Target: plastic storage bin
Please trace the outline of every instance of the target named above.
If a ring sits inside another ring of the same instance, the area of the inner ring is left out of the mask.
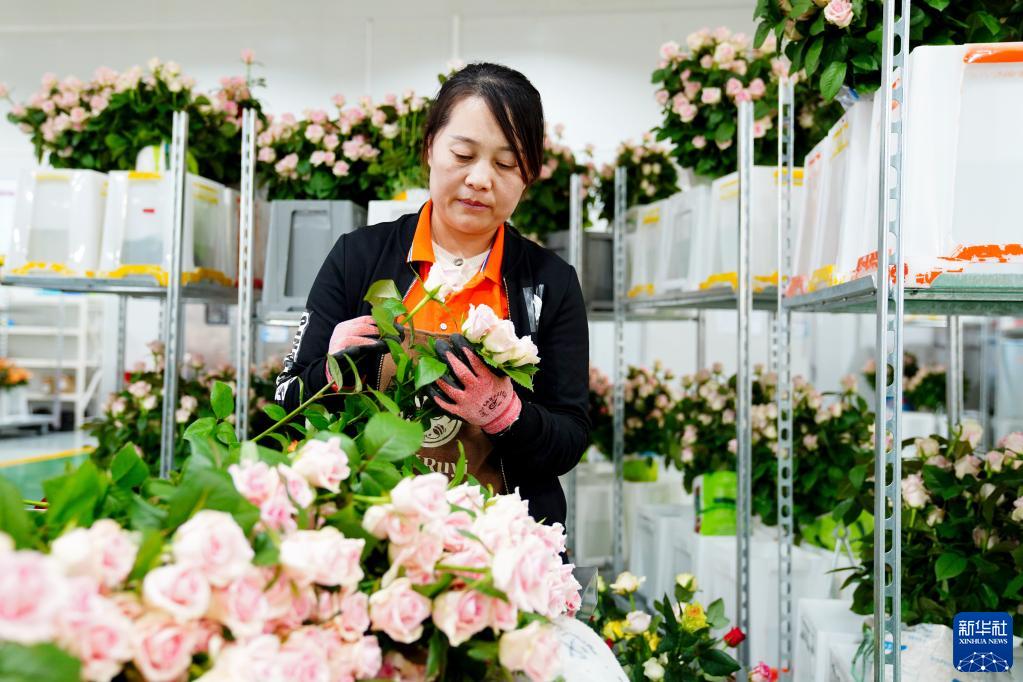
[[[673,558],[671,550],[671,540],[676,534],[692,531],[692,507],[684,505],[662,505],[650,504],[640,506],[637,511],[637,520],[630,553],[630,571],[646,578],[639,591],[650,604],[663,598],[665,594],[673,595],[676,572],[673,566]]]
[[[711,274],[708,270],[706,255],[710,248],[709,220],[710,204],[710,186],[703,185],[678,193],[666,200],[665,210],[667,214],[662,226],[658,250],[658,262],[655,287],[659,293],[667,293],[696,290],[701,282]]]
[[[254,203],[253,238],[251,258],[254,284],[255,288],[262,288],[266,262],[267,236],[269,232],[270,212],[270,203],[257,198]],[[224,188],[224,200],[231,208],[229,216],[229,239],[227,243],[225,274],[237,284],[240,277],[240,273],[238,264],[240,243],[240,194],[233,189]]]
[[[23,173],[19,178],[9,252],[6,261],[8,273],[16,275],[39,273],[84,277],[93,276],[98,267],[103,234],[104,210],[107,192],[107,175],[90,170],[41,169]]]
[[[795,679],[799,682],[825,682],[829,679],[829,653],[831,644],[839,642],[858,645],[862,638],[862,625],[866,617],[851,613],[852,601],[836,599],[810,599],[799,599],[796,611],[798,635],[794,665]]]
[[[157,172],[116,171],[109,174],[109,186],[104,225],[103,250],[100,267],[103,277],[118,278],[134,276],[149,276],[166,287],[171,267],[173,236],[173,206],[174,196],[173,175]],[[232,203],[225,196],[225,186],[189,173],[186,178],[183,243],[182,279],[185,284],[201,281],[213,282],[226,286],[233,286],[236,280],[228,274],[236,264],[236,257],[232,260],[230,253],[237,254],[237,239],[231,240],[232,219]]]
[[[656,285],[658,268],[661,260],[659,255],[661,234],[667,225],[670,211],[668,199],[645,205],[632,207],[627,211],[625,240],[626,256],[626,294],[630,298],[654,295],[657,291]]]
[[[906,111],[895,113],[906,118],[902,231],[907,286],[928,286],[943,272],[1023,274],[1023,232],[1020,228],[1018,191],[1023,184],[1023,166],[1018,162],[1023,145],[1023,126],[1019,126],[1019,112],[1023,106],[1023,42],[949,46],[925,46],[914,49],[909,60]],[[843,231],[839,267],[857,277],[876,273],[876,246],[878,163],[880,143],[881,97],[874,102],[867,154],[867,191],[861,228]]]
[[[785,295],[791,296],[810,292],[810,280],[818,265],[814,253],[817,239],[822,230],[829,229],[824,219],[827,198],[827,169],[831,154],[830,137],[825,137],[807,155],[804,160],[804,182],[803,205],[801,212],[801,219],[796,225],[793,245],[793,272]]]
[[[349,201],[275,201],[271,203],[271,218],[267,244],[261,309],[263,313],[304,311],[309,292],[324,260],[342,234],[352,231],[366,224],[366,209]]]
[[[777,284],[777,212],[779,171],[776,167],[758,166],[753,168],[751,195],[751,262],[754,290],[760,290]],[[712,182],[710,217],[713,247],[710,252],[711,274],[700,284],[701,288],[725,285],[737,287],[739,205],[739,179],[737,171]],[[792,192],[792,204],[796,212],[795,219],[798,225],[803,204],[803,168],[795,168]]]
[[[610,232],[584,231],[582,277],[581,285],[584,297],[588,303],[613,303],[613,236]],[[569,231],[558,231],[548,235],[546,241],[548,247],[568,263],[569,259]]]

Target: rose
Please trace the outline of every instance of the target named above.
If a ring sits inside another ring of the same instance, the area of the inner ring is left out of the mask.
[[[406,578],[399,578],[383,589],[371,595],[369,599],[369,611],[372,628],[383,632],[396,642],[408,644],[417,641],[423,632],[423,622],[430,616],[431,608],[430,600],[412,589],[411,582]]]
[[[1015,500],[1013,504],[1014,507],[1011,516],[1012,520],[1018,523],[1023,523],[1023,496]]]
[[[117,587],[126,579],[134,564],[138,549],[137,534],[124,531],[115,521],[108,519],[99,519],[88,529],[73,529],[57,539],[51,547],[51,555],[63,568],[67,575],[86,575],[94,578],[107,588]]]
[[[697,149],[703,149],[706,145],[706,139],[703,135],[699,135],[694,137],[691,141],[692,145]]]
[[[980,459],[973,455],[967,455],[956,461],[954,465],[956,477],[960,479],[964,478],[967,474],[977,477],[980,471]]]
[[[938,454],[939,448],[939,444],[937,440],[927,437],[929,438],[919,438],[915,439],[915,446],[920,456],[925,457],[932,457]]]
[[[514,355],[518,340],[515,333],[514,324],[509,320],[498,320],[483,339],[483,347],[491,353],[495,361],[500,363],[511,359]]]
[[[244,573],[255,554],[243,532],[231,515],[225,512],[212,510],[201,510],[178,529],[174,536],[172,548],[174,558],[181,565],[194,567],[202,573],[212,586],[223,587]]]
[[[446,499],[446,494],[448,479],[444,474],[438,473],[429,474],[402,479],[391,491],[390,495],[394,510],[399,513],[424,521],[442,518],[450,512],[450,506]]]
[[[369,597],[363,592],[354,592],[342,598],[339,605],[339,613],[329,620],[328,626],[338,634],[342,640],[349,642],[357,642],[361,640],[364,634],[370,627],[370,621],[368,609],[369,603]]]
[[[499,644],[499,660],[502,666],[511,671],[524,673],[533,682],[542,682],[555,679],[559,672],[559,643],[551,627],[542,625],[535,621],[525,627],[502,635]]]
[[[660,46],[660,55],[662,59],[671,60],[680,56],[680,47],[678,43],[674,41],[668,41]]]
[[[231,582],[226,588],[213,593],[210,616],[227,626],[236,639],[251,637],[261,633],[265,622],[269,619],[271,606],[266,592],[267,580],[257,568],[251,568],[242,575]]]
[[[640,634],[646,631],[649,627],[652,619],[650,615],[641,611],[634,611],[627,614],[625,628],[625,632],[632,634]]]
[[[550,605],[550,594],[551,584],[549,579],[552,572],[552,555],[540,539],[534,536],[528,536],[516,545],[501,549],[494,553],[492,572],[494,585],[508,596],[510,602],[520,609],[548,615],[560,615],[547,613]]]
[[[645,577],[638,577],[627,571],[620,574],[610,586],[611,590],[619,594],[626,595],[636,592],[645,580]]]
[[[348,463],[348,456],[341,447],[341,438],[335,436],[326,441],[318,440],[310,440],[301,449],[292,466],[295,472],[306,479],[313,486],[327,490],[333,493],[338,493],[341,481],[347,479],[351,472]]]
[[[681,573],[676,575],[676,584],[684,590],[692,592],[696,591],[697,587],[697,581],[694,575],[687,573]]]
[[[282,648],[277,663],[278,679],[300,682],[318,682],[330,679],[330,668],[322,641],[318,641],[313,638],[300,638],[290,639]]]
[[[346,670],[357,679],[364,679],[377,677],[382,665],[382,653],[378,640],[375,636],[366,636],[353,643],[346,643],[341,645],[339,655],[342,668]]]
[[[681,623],[684,630],[690,633],[694,633],[708,626],[706,614],[701,604],[697,602],[686,604],[682,610],[682,614]]]
[[[724,635],[723,639],[727,646],[732,647],[736,647],[747,638],[741,629],[737,627],[734,627]]]
[[[983,427],[977,421],[968,419],[960,423],[960,438],[968,442],[974,449],[978,446],[983,435]]]
[[[328,526],[318,530],[303,530],[292,533],[283,540],[280,547],[280,563],[297,582],[304,584],[314,583],[325,586],[338,586],[355,589],[364,574],[359,560],[366,540],[345,538],[335,527]]]
[[[929,494],[923,482],[923,477],[919,474],[911,474],[901,482],[903,499],[910,508],[918,509],[924,507],[930,499]]]
[[[391,545],[390,551],[394,565],[405,567],[405,573],[414,584],[426,584],[431,582],[435,579],[434,568],[444,551],[444,541],[440,534],[425,529],[415,535],[410,542],[404,545]]]
[[[839,28],[845,28],[849,26],[853,19],[853,10],[852,3],[848,0],[830,0],[825,8],[823,13],[826,20]]]
[[[1002,471],[1003,465],[1007,455],[1004,452],[996,450],[992,450],[985,454],[985,461],[989,470],[994,473],[998,473]]]
[[[708,88],[704,88],[701,95],[701,101],[705,104],[711,104],[711,105],[719,103],[721,99],[721,88],[710,87]]]
[[[999,447],[1009,450],[1019,454],[1023,454],[1023,432],[1012,432],[999,441]]]
[[[643,663],[643,672],[645,677],[655,682],[657,682],[663,679],[665,674],[665,669],[656,658],[650,658]]]
[[[944,510],[939,508],[933,508],[928,514],[926,520],[927,525],[932,527],[940,523],[944,520],[945,514]]]
[[[138,670],[148,682],[170,682],[179,678],[188,670],[196,643],[197,633],[194,626],[181,625],[161,615],[155,614],[148,614],[134,624],[133,648],[134,652],[133,661]]]
[[[262,680],[279,679],[278,658],[280,651],[280,642],[276,636],[267,634],[252,638],[243,642],[236,642],[225,646],[214,658],[214,666],[205,674],[196,682],[235,682],[239,680]]]
[[[450,296],[462,290],[461,276],[461,270],[457,268],[446,268],[435,262],[431,267],[423,286],[425,290],[431,297],[443,302],[447,300]]]
[[[258,506],[262,504],[272,496],[279,483],[279,478],[265,462],[259,461],[247,461],[240,464],[233,464],[228,469],[236,489],[250,502]]]
[[[369,507],[363,518],[362,527],[375,537],[382,539],[387,538],[394,544],[407,544],[418,531],[419,525],[415,518],[408,517],[395,511],[392,504],[385,504]]]
[[[493,309],[486,305],[470,305],[469,313],[461,328],[463,335],[471,342],[476,343],[480,343],[487,334],[500,322],[500,318],[496,314]]]
[[[153,569],[143,579],[143,598],[147,605],[159,609],[180,622],[198,619],[206,613],[211,601],[211,588],[203,573],[196,567],[177,564],[170,564]]]
[[[57,563],[44,555],[33,551],[8,552],[0,553],[0,639],[25,644],[43,643],[52,639],[54,622],[57,615],[63,608],[68,587],[65,578],[61,575]]]
[[[133,652],[131,644],[133,623],[121,611],[116,603],[99,595],[99,583],[89,576],[71,580],[70,596],[66,608],[59,614],[57,629],[57,643],[81,661],[83,676],[86,680],[108,682],[121,671],[125,662],[131,659]]]
[[[441,594],[433,601],[433,621],[442,632],[447,636],[451,646],[459,646],[491,623],[491,598],[470,589],[449,591]]]

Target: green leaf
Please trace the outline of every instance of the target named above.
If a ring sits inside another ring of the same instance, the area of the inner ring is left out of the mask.
[[[846,74],[847,64],[845,61],[834,61],[827,65],[824,69],[821,75],[821,95],[825,100],[830,101],[835,97],[843,85]]]
[[[961,574],[967,568],[967,560],[963,557],[957,554],[951,553],[943,553],[938,559],[935,566],[936,580],[945,580],[953,578]]]
[[[0,645],[0,682],[37,682],[43,680],[47,682],[79,682],[81,678],[81,664],[79,660],[52,644],[41,644],[26,646],[4,641]]]
[[[128,577],[129,581],[140,579],[148,573],[159,562],[163,547],[163,538],[160,532],[154,529],[143,530],[142,538],[133,567]]]
[[[443,361],[428,357],[422,357],[415,363],[415,388],[418,390],[432,383],[444,375],[447,370],[447,366]]]
[[[758,26],[755,33],[753,47],[758,50],[762,45],[770,33],[772,28],[770,24],[766,22],[761,22]]]
[[[716,141],[723,142],[730,140],[735,136],[736,124],[734,120],[726,120],[719,125],[715,131],[714,138]]]
[[[710,649],[703,654],[699,660],[705,674],[714,677],[725,677],[739,670],[739,665],[734,658],[724,651],[720,649]]]
[[[810,26],[809,33],[812,36],[816,36],[820,34],[825,30],[826,26],[824,13],[820,12]]]
[[[792,19],[797,19],[807,12],[813,5],[812,0],[795,0],[792,4],[791,9],[788,14],[788,17]]]
[[[924,0],[927,4],[938,11],[942,11],[949,6],[951,0]]]
[[[190,424],[186,429],[183,435],[185,440],[190,440],[193,438],[206,438],[212,436],[216,427],[217,420],[212,417],[205,417],[197,420]]]
[[[131,489],[140,485],[149,477],[149,469],[143,460],[137,455],[134,444],[128,443],[114,456],[110,466],[110,473],[114,484],[123,489]]]
[[[460,441],[458,441],[459,458],[458,459],[454,476],[451,482],[451,488],[460,485],[464,478],[467,470],[467,462],[464,447]]]
[[[255,555],[253,559],[253,564],[257,566],[273,566],[279,562],[279,548],[268,533],[259,533],[254,540],[253,547],[255,551]]]
[[[523,367],[516,368],[514,367],[505,367],[501,369],[510,379],[521,386],[531,391],[533,390],[532,374],[534,373]]]
[[[1021,593],[1021,588],[1023,588],[1023,573],[1019,573],[1012,579],[1003,592],[1003,597],[1017,601],[1023,600],[1023,593]]]
[[[376,324],[381,336],[388,336],[397,337],[398,334],[394,318],[383,306],[374,306],[372,310],[372,317]]]
[[[327,355],[327,364],[329,373],[334,385],[339,387],[343,386],[343,377],[339,362],[334,355]]]
[[[34,526],[22,502],[22,494],[16,486],[5,478],[0,477],[0,530],[10,536],[17,548],[23,548],[31,546],[34,532]]]
[[[83,527],[90,526],[104,489],[97,466],[90,460],[85,462],[73,473],[44,483],[44,490],[50,505],[46,513],[47,524],[55,535],[71,524]]]
[[[708,622],[713,629],[721,628],[728,624],[723,601],[719,598],[709,605],[706,613]]]
[[[429,648],[427,662],[426,679],[444,679],[444,671],[446,666],[449,643],[444,635],[439,629],[435,629],[429,641]]]
[[[402,297],[393,280],[380,280],[370,285],[363,299],[372,306],[374,306],[388,299],[397,299],[400,301]]]
[[[259,509],[247,501],[236,489],[230,476],[224,471],[212,469],[198,469],[186,478],[169,501],[167,522],[168,530],[172,531],[202,509],[218,510],[230,513],[247,534],[259,517]]]
[[[824,39],[821,35],[813,39],[808,48],[804,60],[804,66],[807,76],[811,76],[817,69],[821,52],[824,46]]]
[[[854,491],[860,491],[862,488],[868,473],[868,465],[862,464],[852,468],[849,473],[849,479]]]
[[[993,15],[988,12],[982,11],[976,13],[976,15],[985,26],[989,30],[993,36],[997,37],[1000,33],[1001,29],[1001,25],[998,19]]]
[[[216,381],[211,392],[211,403],[214,413],[218,419],[223,420],[234,413],[235,407],[234,397],[230,387],[226,384],[220,381]]]
[[[268,403],[262,408],[265,414],[276,422],[283,420],[287,416],[287,412],[279,405],[275,403]]]
[[[380,458],[389,462],[397,461],[416,453],[422,445],[423,429],[419,423],[406,421],[390,413],[382,412],[374,415],[370,418],[362,435],[362,451],[367,459]]]
[[[227,422],[218,423],[216,435],[218,440],[225,445],[237,444],[237,435],[234,426]]]

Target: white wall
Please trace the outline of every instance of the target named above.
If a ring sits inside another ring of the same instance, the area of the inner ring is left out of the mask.
[[[172,3],[111,0],[101,3],[66,2],[33,2],[5,8],[5,25],[0,28],[0,78],[10,86],[16,99],[26,99],[36,88],[42,72],[88,76],[101,65],[122,69],[155,56],[176,61],[205,88],[213,88],[220,76],[240,73],[239,51],[247,47],[254,49],[269,86],[258,94],[273,114],[329,106],[330,96],[339,91],[351,99],[367,93],[375,97],[409,88],[428,93],[437,89],[436,75],[454,55],[466,61],[494,60],[519,68],[535,83],[543,98],[548,120],[565,124],[567,143],[577,148],[592,142],[599,160],[609,160],[619,140],[637,137],[659,122],[650,75],[657,62],[659,45],[670,38],[681,42],[686,34],[703,26],[723,25],[752,34],[753,0],[546,0],[521,0],[511,5],[492,0],[432,2],[389,0],[365,3],[306,0],[300,3],[189,0]],[[662,323],[628,330],[629,362],[650,362],[658,357],[680,371],[692,371],[695,360],[695,324]],[[0,182],[35,163],[25,137],[12,126],[0,122]],[[735,364],[734,313],[721,312],[708,315],[707,360]],[[156,306],[140,303],[132,305],[127,365],[147,356],[143,342],[158,335]],[[611,367],[610,325],[597,324],[591,334],[595,364]],[[209,357],[222,355],[230,341],[219,329],[210,343],[208,333],[189,333],[187,341]],[[767,362],[767,315],[756,314],[753,325],[755,362]],[[797,351],[798,371],[809,373],[808,353]],[[835,321],[836,337],[846,338],[845,322]]]

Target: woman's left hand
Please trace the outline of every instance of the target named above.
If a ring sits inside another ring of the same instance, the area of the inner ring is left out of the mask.
[[[475,353],[466,339],[460,333],[450,336],[450,341],[438,340],[435,345],[438,355],[448,366],[454,376],[437,380],[430,393],[434,400],[442,409],[466,422],[480,427],[487,433],[494,434],[505,430],[518,418],[522,405],[510,379],[506,376],[496,376]]]

